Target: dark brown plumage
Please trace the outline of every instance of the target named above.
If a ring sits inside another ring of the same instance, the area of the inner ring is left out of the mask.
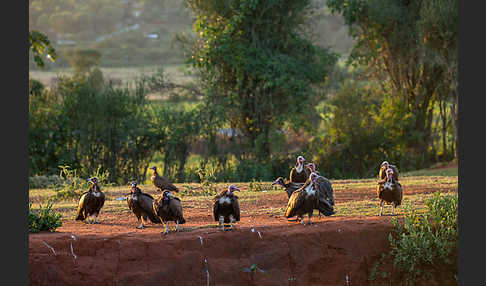
[[[394,215],[394,208],[400,205],[403,197],[403,193],[401,184],[393,178],[393,171],[390,167],[386,172],[387,173],[387,177],[386,181],[379,183],[377,189],[377,194],[380,201],[380,210],[379,215],[382,215],[383,206],[385,202],[388,204],[392,204],[392,215]]]
[[[97,218],[102,207],[103,207],[105,200],[105,196],[98,185],[98,179],[95,177],[86,180],[92,183],[92,184],[87,192],[83,193],[79,198],[78,203],[77,214],[75,220],[83,220],[87,219],[87,223],[91,223],[89,218],[92,214],[95,218],[93,223],[98,224]]]
[[[141,224],[135,228],[143,229],[145,227],[143,222],[147,223],[148,218],[153,223],[161,223],[160,218],[155,214],[153,206],[153,202],[154,198],[150,194],[144,193],[137,186],[137,182],[131,182],[131,191],[126,198],[127,204],[130,209],[135,215],[140,223]]]
[[[179,192],[178,188],[170,182],[167,178],[161,176],[157,173],[157,169],[154,165],[153,167],[149,168],[153,170],[153,176],[152,174],[151,180],[155,187],[162,192],[162,191],[167,190],[175,192]]]
[[[316,180],[316,188],[318,192],[319,200],[319,206],[318,208],[320,213],[324,214],[325,216],[329,216],[335,214],[334,207],[333,209],[334,203],[334,198],[332,185],[330,181],[326,178],[320,175],[320,174],[316,169],[315,164],[311,162],[306,165],[311,172],[310,176],[314,176]]]
[[[182,205],[180,199],[174,196],[169,191],[165,190],[159,198],[153,200],[153,208],[156,215],[161,221],[165,226],[165,230],[163,234],[168,234],[168,222],[172,221],[176,222],[176,230],[180,231],[179,224],[183,224],[186,222],[183,215]]]
[[[276,185],[277,184],[281,186],[285,189],[285,191],[289,199],[291,195],[292,195],[292,193],[301,187],[302,187],[303,183],[298,183],[290,182],[285,183],[285,181],[283,177],[278,177],[272,184],[272,185]]]
[[[297,190],[293,192],[289,199],[285,214],[286,218],[297,216],[302,220],[302,224],[306,224],[302,217],[306,214],[308,215],[308,224],[311,224],[311,218],[313,214],[313,210],[318,208],[319,202],[317,191],[315,187],[314,182],[309,178],[302,187]]]
[[[233,223],[240,220],[240,209],[238,199],[238,197],[232,192],[240,190],[236,186],[230,185],[227,190],[223,191],[218,195],[215,196],[213,200],[213,210],[214,220],[219,222],[222,227],[222,230],[225,232],[224,223],[230,223],[231,229],[233,229]]]
[[[297,161],[295,165],[291,170],[289,177],[290,182],[297,183],[305,183],[309,177],[310,171],[307,167],[306,169],[304,162],[305,162],[305,158],[302,156],[298,156]]]

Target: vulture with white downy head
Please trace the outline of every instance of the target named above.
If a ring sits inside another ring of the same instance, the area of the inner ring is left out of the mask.
[[[303,183],[298,183],[290,182],[285,183],[285,181],[283,177],[279,177],[272,183],[272,187],[274,185],[279,185],[283,187],[289,199],[293,192],[294,192],[301,187],[302,187]]]
[[[308,179],[301,188],[292,193],[289,199],[285,214],[285,217],[288,218],[295,216],[299,217],[303,225],[306,225],[303,217],[306,213],[308,216],[308,224],[311,224],[311,218],[313,214],[313,209],[318,209],[319,205],[319,201],[318,192],[316,189],[316,184],[317,174],[311,173]]]
[[[240,209],[239,205],[238,198],[234,193],[236,191],[241,191],[234,185],[230,185],[227,190],[221,192],[220,194],[215,196],[213,200],[213,210],[214,220],[218,222],[222,227],[222,231],[225,231],[224,223],[230,223],[231,230],[233,227],[233,223],[240,220]]]
[[[393,172],[393,179],[396,181],[398,181],[399,176],[399,172],[397,167],[394,165],[388,163],[390,162],[385,161],[381,163],[381,165],[379,171],[378,180],[379,178],[378,184],[385,182],[387,179],[387,177],[386,170],[390,168]]]
[[[304,183],[306,182],[308,178],[310,173],[308,168],[305,167],[305,158],[302,156],[298,156],[295,165],[291,170],[289,177],[290,182],[297,183]]]
[[[141,224],[135,228],[141,229],[145,228],[144,222],[147,223],[148,219],[153,223],[157,224],[161,223],[160,219],[155,213],[153,207],[153,202],[154,198],[150,194],[144,193],[142,191],[137,185],[137,184],[134,180],[131,184],[131,191],[126,197],[127,204],[130,209],[137,218],[140,223]]]
[[[394,173],[393,169],[389,168],[386,172],[387,177],[385,181],[378,184],[377,193],[378,197],[380,200],[380,210],[379,215],[382,215],[383,206],[385,202],[392,205],[392,217],[394,214],[394,208],[400,205],[403,197],[402,188],[401,184],[396,180],[394,179],[393,174]]]
[[[179,192],[179,189],[171,182],[166,178],[159,175],[155,166],[152,166],[154,167],[149,168],[153,170],[153,176],[152,174],[151,180],[153,184],[157,189],[161,191],[168,190],[172,192]]]
[[[330,181],[326,178],[320,175],[315,169],[315,163],[310,163],[306,165],[313,173],[317,175],[316,182],[316,188],[318,192],[319,200],[319,206],[318,208],[320,213],[324,214],[325,216],[329,216],[335,214],[334,208],[334,197],[332,185]]]
[[[89,190],[81,195],[78,202],[77,214],[75,220],[83,220],[81,221],[87,220],[87,223],[91,223],[89,217],[94,215],[94,219],[93,223],[97,224],[98,222],[97,218],[100,212],[100,211],[104,204],[105,200],[105,196],[98,185],[98,179],[95,177],[93,177],[86,180],[91,183]]]
[[[183,216],[183,212],[182,205],[180,199],[172,195],[170,191],[165,190],[162,195],[158,198],[153,200],[153,209],[156,215],[165,226],[165,231],[161,232],[164,234],[168,234],[168,225],[169,221],[174,221],[176,224],[176,231],[179,232],[180,228],[179,224],[184,224],[186,221]]]

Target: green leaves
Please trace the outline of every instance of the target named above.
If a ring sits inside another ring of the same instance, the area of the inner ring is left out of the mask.
[[[50,61],[54,61],[57,57],[55,49],[52,46],[47,36],[40,32],[34,30],[29,32],[29,50],[33,55],[35,63],[36,61],[37,66],[41,67],[41,68],[45,66],[43,56],[46,56]]]

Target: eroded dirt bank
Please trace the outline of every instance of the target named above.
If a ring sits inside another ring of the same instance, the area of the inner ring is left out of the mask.
[[[370,269],[383,252],[387,250],[388,242],[388,234],[392,228],[389,217],[373,217],[369,218],[350,218],[327,221],[318,221],[309,227],[290,223],[279,226],[255,227],[253,233],[249,227],[241,227],[234,231],[223,233],[216,229],[200,229],[188,232],[172,233],[164,237],[157,233],[149,232],[90,234],[74,234],[67,232],[30,234],[29,241],[30,285],[230,285],[369,285],[367,281]],[[243,271],[245,267],[249,268],[253,264],[264,271],[251,273]]]

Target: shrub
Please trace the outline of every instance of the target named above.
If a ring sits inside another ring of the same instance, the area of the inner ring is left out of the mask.
[[[34,233],[42,231],[53,231],[59,227],[63,225],[61,219],[62,215],[52,210],[52,202],[48,201],[44,207],[41,203],[38,211],[32,209],[32,202],[29,203],[29,231]]]
[[[458,227],[457,223],[458,207],[458,200],[457,195],[441,195],[437,192],[433,197],[425,202],[427,209],[426,213],[418,215],[412,205],[408,205],[404,206],[405,216],[402,224],[396,218],[392,218],[392,222],[394,226],[394,232],[389,235],[391,249],[387,257],[383,257],[378,264],[383,263],[387,258],[393,261],[394,271],[397,275],[393,279],[401,280],[406,285],[413,285],[422,280],[427,279],[433,279],[439,281],[443,284],[450,281],[456,282],[458,267],[458,258],[457,254],[458,248]],[[371,273],[376,274],[376,265]],[[385,277],[391,277],[386,274]]]
[[[52,175],[48,176],[40,175],[42,176],[37,176],[29,177],[29,189],[42,188],[55,188],[61,186],[63,182],[62,183],[62,178],[61,178],[57,175]]]

